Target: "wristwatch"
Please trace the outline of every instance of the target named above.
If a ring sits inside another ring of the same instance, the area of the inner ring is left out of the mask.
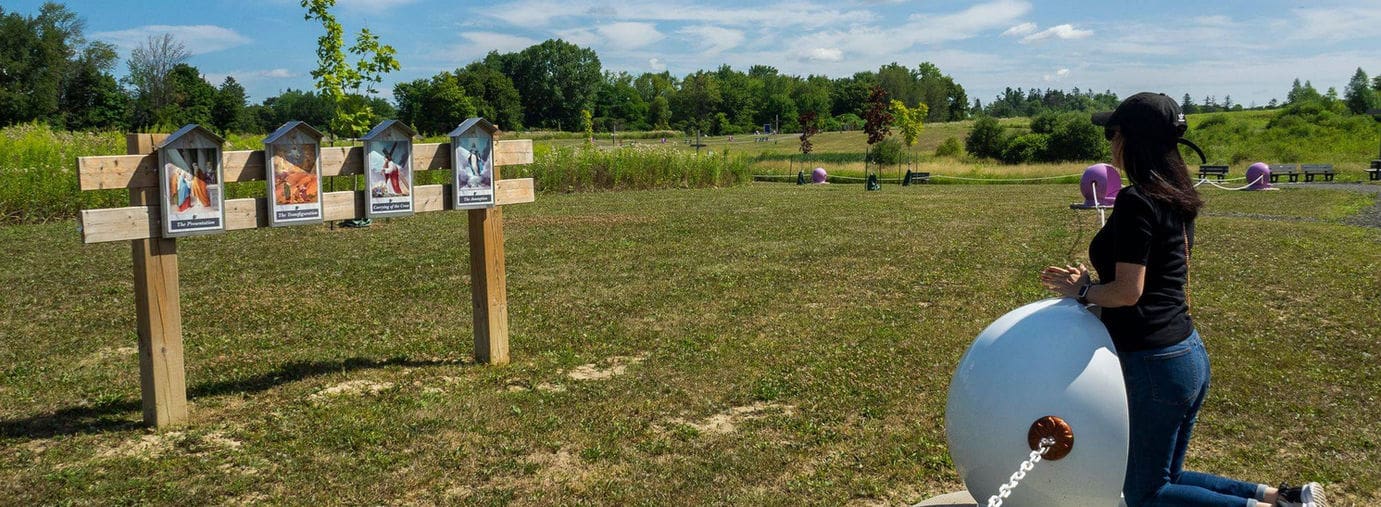
[[[1087,283],[1080,287],[1076,299],[1080,304],[1086,305],[1090,304],[1087,298],[1088,293],[1093,284]]]

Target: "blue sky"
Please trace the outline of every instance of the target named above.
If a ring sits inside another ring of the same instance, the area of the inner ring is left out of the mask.
[[[1208,95],[1248,105],[1283,98],[1295,76],[1310,81],[1323,92],[1331,85],[1341,90],[1359,66],[1371,76],[1381,72],[1381,3],[1375,0],[1214,2],[1192,1],[1090,2],[1043,2],[1008,0],[980,2],[875,0],[750,2],[559,0],[515,0],[492,2],[419,0],[338,0],[337,15],[349,35],[366,25],[397,49],[403,70],[389,75],[382,92],[391,98],[392,83],[426,77],[467,64],[492,50],[512,52],[549,38],[559,38],[596,49],[606,70],[638,72],[669,70],[677,76],[727,63],[741,69],[764,63],[789,74],[843,76],[895,61],[910,66],[930,60],[965,87],[970,97],[988,101],[1005,87],[1111,90],[1122,97],[1143,90],[1163,91],[1177,97],[1189,92],[1198,102]],[[319,25],[304,20],[297,0],[106,1],[76,0],[64,3],[86,20],[88,37],[117,44],[124,54],[151,34],[172,33],[194,54],[189,61],[217,85],[229,74],[242,83],[255,103],[288,88],[310,89]],[[5,11],[35,14],[41,0],[6,0]]]

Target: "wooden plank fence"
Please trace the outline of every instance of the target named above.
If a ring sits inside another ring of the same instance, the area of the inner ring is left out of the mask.
[[[82,210],[78,224],[83,243],[131,241],[144,422],[162,428],[186,423],[188,419],[182,336],[176,239],[161,237],[156,144],[166,138],[166,134],[130,134],[127,138],[127,156],[79,157],[77,164],[80,190],[129,189],[130,207]],[[535,201],[533,179],[501,180],[499,167],[532,163],[533,153],[531,140],[495,141],[494,161],[495,207],[467,210],[474,317],[474,356],[479,363],[502,364],[509,362],[506,281],[503,247],[502,206]],[[225,224],[227,231],[269,227],[266,197],[224,200]],[[265,180],[264,151],[223,151],[223,183]],[[321,147],[321,176],[355,175],[363,172],[363,147]],[[324,221],[364,218],[365,197],[363,191],[321,192]],[[450,169],[450,143],[414,144],[413,171]],[[414,186],[416,213],[449,210],[450,185]]]

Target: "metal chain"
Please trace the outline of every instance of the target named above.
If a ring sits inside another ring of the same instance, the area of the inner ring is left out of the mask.
[[[1000,487],[998,493],[990,497],[987,502],[987,507],[1001,507],[1005,499],[1007,499],[1018,485],[1034,467],[1052,447],[1056,442],[1054,438],[1045,437],[1040,440],[1039,449],[1031,451],[1027,459],[1021,463],[1017,471],[1012,474],[1008,482]]]

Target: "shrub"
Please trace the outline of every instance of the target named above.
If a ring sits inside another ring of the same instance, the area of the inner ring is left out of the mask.
[[[1047,146],[1040,160],[1047,161],[1090,161],[1105,160],[1109,158],[1110,146],[1104,138],[1102,129],[1090,122],[1087,114],[1077,113],[1068,113],[1056,117],[1051,123]]]
[[[1049,137],[1047,134],[1029,133],[1017,136],[1007,143],[1000,158],[1004,163],[1015,164],[1042,160],[1046,155]]]
[[[1031,132],[1041,134],[1050,134],[1054,132],[1061,121],[1061,116],[1051,112],[1047,112],[1039,115],[1031,120]]]
[[[1005,150],[1007,142],[1002,129],[995,118],[983,115],[976,120],[965,142],[965,148],[968,153],[984,158],[1000,158]]]
[[[1228,122],[1227,114],[1214,114],[1209,116],[1199,123],[1197,128],[1204,129],[1212,128],[1217,126],[1224,125]]]
[[[904,161],[905,157],[905,149],[902,143],[895,139],[889,137],[882,140],[872,146],[869,150],[867,160],[868,162],[881,165],[895,165]]]
[[[936,148],[935,155],[938,157],[961,157],[963,154],[963,147],[957,137],[949,137]]]

